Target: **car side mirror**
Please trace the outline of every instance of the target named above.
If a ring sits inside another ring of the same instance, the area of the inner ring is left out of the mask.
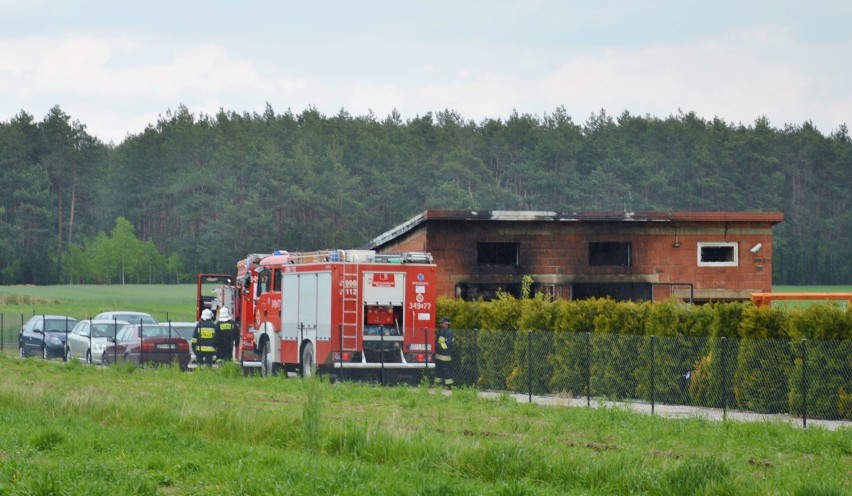
[[[45,332],[41,329],[36,328],[35,330],[34,328],[34,332],[37,333],[42,334]]]

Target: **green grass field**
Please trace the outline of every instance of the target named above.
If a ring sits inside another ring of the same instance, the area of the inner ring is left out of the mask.
[[[0,494],[139,495],[251,494],[432,495],[698,494],[707,495],[752,495],[775,494],[833,495],[852,494],[852,432],[802,429],[779,423],[744,423],[646,416],[615,408],[550,407],[516,402],[505,396],[493,401],[479,398],[476,391],[463,389],[445,395],[426,388],[389,388],[286,378],[243,377],[236,364],[184,373],[171,368],[91,367],[78,363],[0,357]]]
[[[519,404],[505,396],[493,401],[480,399],[474,390],[461,389],[444,396],[426,388],[385,388],[362,384],[332,384],[316,380],[245,377],[235,364],[185,373],[170,369],[102,368],[57,360],[15,359],[16,348],[7,347],[0,367],[0,494],[142,494],[409,494],[413,495],[700,494],[795,494],[836,495],[852,493],[852,438],[849,430],[800,429],[781,423],[744,423],[645,416],[615,408],[572,408]],[[109,309],[143,310],[161,319],[193,320],[195,309],[195,286],[0,286],[0,312],[16,340],[21,318],[35,312],[85,317]]]
[[[106,285],[0,286],[0,311],[4,343],[17,342],[18,331],[24,321],[36,313],[42,314],[68,315],[78,319],[84,319],[109,310],[131,310],[148,312],[161,321],[195,321],[195,312],[196,286],[192,284],[180,285]]]

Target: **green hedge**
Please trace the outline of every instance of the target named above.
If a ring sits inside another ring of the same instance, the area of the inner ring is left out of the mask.
[[[675,302],[616,302],[610,299],[562,300],[550,301],[540,296],[520,300],[503,294],[497,300],[468,302],[441,298],[438,303],[438,316],[451,316],[456,337],[456,382],[487,389],[573,396],[588,395],[619,399],[632,398],[667,403],[745,409],[763,413],[803,413],[802,381],[807,379],[808,416],[824,418],[851,418],[852,409],[852,310],[831,303],[817,304],[806,307],[756,307],[749,303],[724,303],[696,306]]]
[[[807,396],[807,415],[821,418],[852,420],[852,403],[849,396],[852,390],[852,340],[842,339],[852,324],[852,311],[834,306],[815,306],[802,309],[795,309],[790,316],[790,332],[795,340],[792,349],[794,364],[791,372],[788,402],[791,414],[803,415],[804,391]],[[805,363],[807,363],[807,377],[805,377]]]

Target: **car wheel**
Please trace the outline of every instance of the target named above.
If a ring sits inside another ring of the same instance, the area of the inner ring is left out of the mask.
[[[302,377],[311,377],[315,375],[316,371],[316,363],[315,363],[313,346],[310,342],[304,346],[302,353],[301,367],[301,371]]]
[[[48,360],[50,358],[48,349],[46,345],[43,345],[42,348],[42,357],[44,360]]]
[[[108,354],[105,350],[104,353],[102,356],[102,365],[107,366],[109,366],[111,364],[110,357],[109,352]]]
[[[19,356],[20,358],[24,358],[27,356],[23,345],[19,343]]]
[[[72,358],[72,353],[70,349],[70,347],[66,347],[65,360],[67,362],[71,362]]]
[[[90,365],[93,363],[91,352],[90,350],[87,350],[86,357],[86,363]]]

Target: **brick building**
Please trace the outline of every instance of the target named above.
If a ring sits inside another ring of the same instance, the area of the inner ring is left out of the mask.
[[[619,300],[662,300],[672,295],[693,302],[748,300],[750,292],[767,292],[772,290],[772,227],[783,220],[782,213],[722,212],[635,212],[563,213],[532,211],[452,211],[428,210],[372,240],[367,247],[378,252],[431,251],[438,266],[438,293],[463,299],[492,298],[498,290],[520,296],[523,276],[532,277],[532,290],[567,299],[609,296]]]

